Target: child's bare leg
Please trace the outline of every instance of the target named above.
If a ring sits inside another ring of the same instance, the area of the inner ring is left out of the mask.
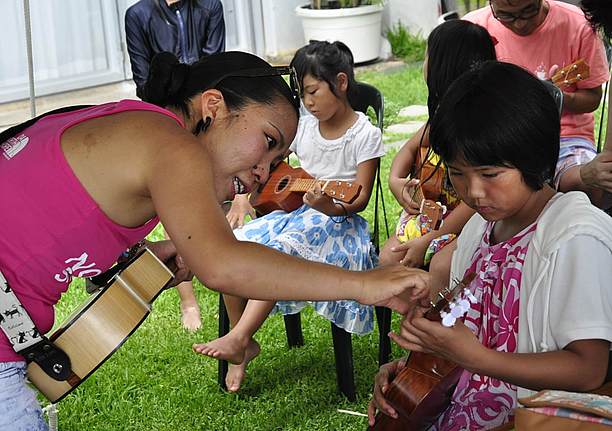
[[[176,286],[180,298],[181,318],[182,326],[189,331],[194,331],[199,330],[202,324],[201,321],[199,305],[195,296],[193,285],[191,281],[187,281],[181,283]]]
[[[257,344],[252,338],[255,333],[261,326],[274,306],[274,301],[269,301],[249,300],[238,322],[234,324],[230,332],[224,336],[204,344],[197,344],[193,346],[194,350],[199,353],[218,359],[226,360],[234,364],[241,364],[245,358],[247,348],[252,347]],[[229,310],[235,307],[230,306],[226,303],[230,315]],[[232,317],[229,322],[232,323]]]
[[[260,345],[252,338],[256,331],[260,328],[274,306],[274,301],[249,300],[241,317],[228,334],[205,344],[194,345],[194,351],[214,358],[227,360],[230,364],[226,378],[227,391],[234,392],[238,391],[245,376],[248,363],[260,353]]]
[[[195,331],[201,328],[202,322],[201,324],[200,310],[199,305],[195,296],[194,289],[192,281],[185,281],[176,286],[180,298],[181,318],[182,327],[189,331]],[[166,231],[164,229],[164,236],[166,239],[170,239]]]
[[[395,252],[391,250],[393,246],[394,247],[401,245],[401,243],[395,234],[387,240],[380,251],[379,258],[379,262],[380,266],[398,263],[405,257],[406,251]]]

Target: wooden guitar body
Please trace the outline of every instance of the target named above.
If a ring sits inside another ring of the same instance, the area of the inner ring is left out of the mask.
[[[444,176],[444,171],[432,163],[428,158],[429,147],[420,146],[415,162],[415,166],[418,170],[418,177],[420,180],[420,186],[423,198],[428,200],[437,201],[441,193]]]
[[[251,193],[250,201],[252,206],[261,214],[265,214],[279,209],[290,212],[300,207],[303,203],[302,197],[303,193],[297,193],[292,190],[291,185],[298,179],[313,179],[308,173],[301,168],[294,168],[285,162],[279,164],[271,174],[269,179],[257,192]]]
[[[111,282],[95,293],[60,326],[48,339],[63,350],[69,356],[73,373],[66,381],[58,381],[51,378],[34,362],[30,362],[27,369],[28,378],[46,398],[55,403],[61,400],[79,385],[112,355],[140,325],[151,311],[151,303],[159,294],[173,277],[172,273],[156,256],[146,249],[122,271],[117,274]]]
[[[382,413],[377,414],[375,425],[369,429],[373,431],[419,431],[428,429],[449,404],[462,371],[455,363],[432,355],[419,352],[411,352],[405,368],[401,370],[391,383],[385,397],[389,403],[397,412],[399,417],[395,419]]]
[[[320,183],[322,193],[345,203],[352,203],[360,193],[362,186],[348,181],[330,180],[316,180],[301,168],[295,168],[282,161],[271,173],[268,180],[258,191],[251,193],[250,202],[257,212],[261,214],[266,214],[278,209],[288,212],[295,210],[303,204],[303,194],[314,187],[315,183]]]
[[[372,431],[426,431],[447,408],[463,370],[454,362],[429,353],[411,352],[406,365],[391,382],[387,391],[385,398],[398,413],[398,420],[379,412],[376,416],[375,426],[368,428]],[[462,289],[468,287],[475,277],[475,273],[469,273],[451,289],[446,289],[438,294],[439,300],[435,303],[431,302],[431,307],[423,317],[433,321],[440,321],[440,313],[444,311],[452,298],[458,295]]]

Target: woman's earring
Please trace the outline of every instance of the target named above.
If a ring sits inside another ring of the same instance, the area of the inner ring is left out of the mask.
[[[200,134],[201,132],[205,132],[208,128],[212,122],[212,118],[207,116],[206,119],[200,120],[199,120],[194,129],[192,133],[196,136]]]
[[[212,118],[208,116],[204,119],[204,121],[202,125],[202,131],[206,131],[209,127],[212,121]]]

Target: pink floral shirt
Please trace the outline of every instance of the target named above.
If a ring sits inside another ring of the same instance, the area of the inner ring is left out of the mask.
[[[474,272],[478,275],[471,284],[470,289],[478,301],[472,304],[464,320],[465,325],[472,330],[483,345],[491,349],[506,352],[515,352],[517,347],[517,337],[519,321],[519,293],[523,264],[530,241],[536,229],[536,223],[529,226],[507,241],[491,245],[490,238],[494,223],[488,224],[479,247],[474,254],[471,265],[465,273]],[[478,430],[487,429],[507,423],[513,416],[513,410],[517,405],[517,391],[516,386],[488,376],[463,371],[448,408],[431,429],[448,431],[455,430]]]

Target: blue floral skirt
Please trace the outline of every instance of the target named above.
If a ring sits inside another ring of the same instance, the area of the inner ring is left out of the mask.
[[[233,231],[238,240],[255,242],[294,256],[301,257],[308,260],[330,264],[349,270],[361,271],[371,269],[379,262],[371,244],[368,225],[364,218],[355,214],[342,221],[345,217],[330,217],[306,205],[302,206],[293,212],[275,211],[248,223],[243,227]],[[309,302],[319,314],[350,333],[365,334],[372,331],[374,315],[372,306],[367,306],[351,300],[341,300],[337,301],[278,301],[273,312],[279,312],[283,314],[294,314],[300,312]]]

